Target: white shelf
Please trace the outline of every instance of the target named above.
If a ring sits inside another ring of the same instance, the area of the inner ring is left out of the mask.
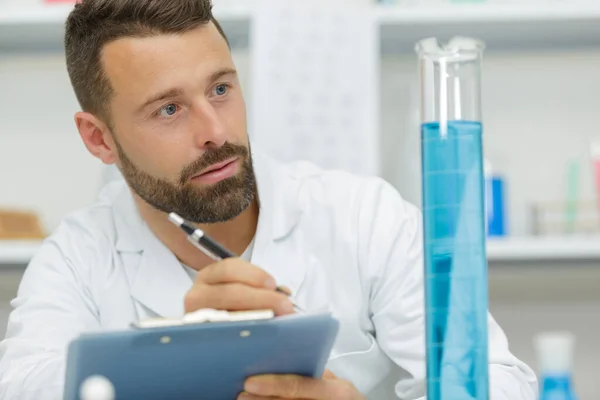
[[[575,236],[573,237],[516,238],[502,239],[489,239],[487,245],[487,256],[489,261],[517,262],[522,261],[559,261],[596,260],[600,259],[600,236],[583,236],[581,237]]]
[[[52,24],[63,24],[74,6],[72,4],[28,5],[25,6],[5,5],[0,4],[0,24],[10,25],[51,23]],[[217,0],[213,10],[215,15],[219,18],[232,21],[236,20],[240,21],[247,20],[251,14],[253,0]]]
[[[0,4],[0,55],[5,53],[48,52],[63,51],[64,29],[64,24],[74,5],[69,4],[17,6],[13,4],[4,6]],[[226,32],[233,47],[247,47],[250,17],[252,13],[253,0],[217,0],[214,9],[214,15],[220,22]]]
[[[554,21],[599,19],[600,15],[600,5],[594,1],[587,1],[563,3],[548,1],[547,5],[542,2],[535,4],[521,4],[517,2],[513,4],[443,4],[432,6],[411,6],[380,5],[376,7],[377,18],[383,23],[390,24],[416,23],[421,24],[480,22],[492,23],[506,21],[510,22],[523,21]]]
[[[595,1],[562,3],[549,1],[547,5],[543,3],[524,5],[518,3],[502,5],[483,4],[418,7],[377,5],[372,8],[374,21],[382,27],[382,49],[384,53],[413,52],[414,44],[421,38],[435,36],[444,40],[456,35],[474,36],[483,39],[491,50],[516,50],[549,49],[600,46],[600,3]],[[63,26],[72,6],[65,5],[13,6],[0,6],[0,52],[27,52],[62,51]],[[250,22],[255,0],[216,0],[214,9],[215,15],[222,24],[234,48],[247,47]]]
[[[490,239],[487,243],[487,252],[488,260],[492,262],[551,261],[600,260],[600,236],[593,237],[520,238]],[[0,241],[0,266],[5,265],[26,265],[39,249],[41,241]]]
[[[415,42],[425,37],[437,37],[441,40],[446,40],[456,35],[477,37],[485,41],[489,50],[538,50],[600,46],[600,3],[584,0],[578,4],[574,2],[562,4],[549,1],[547,5],[541,2],[528,5],[516,4],[474,4],[420,7],[379,6],[376,10],[376,17],[382,27],[382,44],[384,52],[412,52]]]
[[[0,268],[4,265],[26,265],[37,252],[41,245],[41,241],[30,240],[32,241],[0,241]]]
[[[74,6],[68,4],[44,5],[28,5],[24,7],[9,4],[4,6],[0,5],[0,24],[8,26],[17,26],[27,24],[59,24],[65,21],[68,14]]]

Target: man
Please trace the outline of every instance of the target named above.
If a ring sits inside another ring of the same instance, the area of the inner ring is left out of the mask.
[[[245,104],[226,38],[211,14],[210,0],[83,0],[70,15],[66,27],[67,68],[82,110],[74,118],[86,149],[105,164],[117,164],[125,179],[106,187],[96,205],[69,216],[44,244],[25,272],[9,323],[6,340],[0,345],[0,399],[59,399],[62,392],[66,348],[70,340],[85,331],[121,329],[138,320],[156,316],[173,317],[202,308],[233,310],[273,308],[278,316],[293,313],[292,300],[273,289],[280,284],[290,289],[294,303],[311,311],[328,310],[342,323],[326,372],[320,380],[290,376],[262,376],[249,378],[240,399],[324,399],[354,400],[394,394],[405,400],[423,397],[425,372],[422,243],[419,213],[382,180],[324,171],[304,163],[281,165],[251,149],[246,130]],[[491,395],[493,400],[535,400],[536,382],[533,372],[510,353],[501,328],[489,318]],[[242,257],[216,263],[192,246],[166,216],[172,211],[200,225],[211,236]],[[254,90],[278,90],[271,86]]]

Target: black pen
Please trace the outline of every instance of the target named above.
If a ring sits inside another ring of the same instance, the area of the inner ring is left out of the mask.
[[[196,247],[202,251],[208,256],[217,261],[229,258],[235,258],[236,255],[222,246],[211,238],[206,235],[202,230],[193,226],[177,214],[172,212],[169,216],[169,220],[184,231],[187,235],[188,240]]]
[[[208,236],[200,229],[193,226],[176,213],[171,213],[169,216],[169,220],[174,224],[182,229],[187,235],[188,240],[196,247],[214,260],[219,261],[229,258],[233,258],[237,257],[234,253],[225,248]],[[290,293],[277,286],[276,291],[284,294],[289,297]],[[299,311],[303,311],[301,308],[294,304],[292,305]]]

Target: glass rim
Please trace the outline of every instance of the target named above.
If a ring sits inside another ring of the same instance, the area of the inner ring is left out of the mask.
[[[474,59],[481,56],[486,47],[485,42],[478,39],[468,37],[456,36],[449,41],[445,45],[441,45],[435,37],[426,38],[419,41],[415,44],[415,51],[422,57],[434,60],[461,60]]]

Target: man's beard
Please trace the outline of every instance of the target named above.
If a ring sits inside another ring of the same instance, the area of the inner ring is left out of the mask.
[[[174,212],[178,214],[184,219],[200,224],[207,224],[223,222],[231,220],[238,216],[250,206],[256,195],[256,183],[251,156],[250,147],[228,143],[215,150],[209,150],[200,158],[188,166],[182,171],[176,184],[150,175],[136,167],[115,140],[121,163],[121,172],[131,189],[140,197],[154,208],[168,214]],[[214,164],[225,161],[238,156],[241,163],[241,171],[236,175],[206,187],[199,188],[191,182],[191,178]]]

